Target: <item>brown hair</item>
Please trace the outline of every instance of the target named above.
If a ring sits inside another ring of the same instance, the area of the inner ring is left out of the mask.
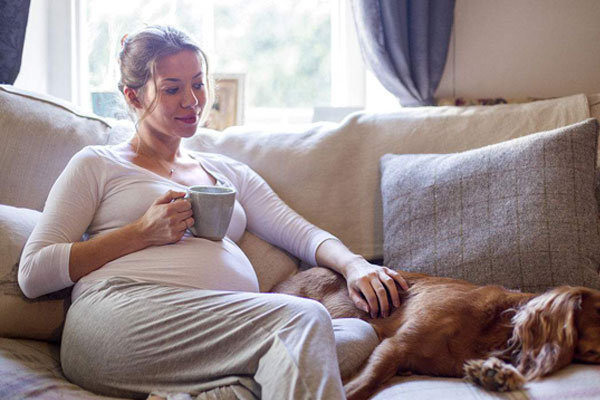
[[[118,56],[121,76],[118,86],[120,91],[124,94],[124,88],[129,87],[138,91],[138,97],[143,98],[144,94],[143,89],[146,84],[151,78],[156,88],[156,64],[159,59],[185,50],[190,50],[198,53],[203,62],[206,88],[207,92],[207,102],[201,113],[200,119],[201,123],[206,119],[214,98],[213,86],[209,72],[209,66],[207,56],[191,37],[178,29],[168,26],[153,25],[145,27],[131,34],[126,35],[121,39],[122,48]],[[138,122],[144,119],[156,106],[160,95],[158,91],[150,106],[140,118]]]

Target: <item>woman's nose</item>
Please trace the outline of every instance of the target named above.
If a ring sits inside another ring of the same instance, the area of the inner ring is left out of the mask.
[[[197,97],[192,89],[188,90],[186,90],[183,98],[181,104],[182,108],[190,108],[196,106],[199,102]]]

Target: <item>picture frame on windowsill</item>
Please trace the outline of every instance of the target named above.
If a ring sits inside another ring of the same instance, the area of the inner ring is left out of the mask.
[[[242,125],[244,120],[244,96],[245,74],[228,74],[214,73],[213,77],[215,85],[215,100],[204,127],[221,131],[231,126],[238,125]]]

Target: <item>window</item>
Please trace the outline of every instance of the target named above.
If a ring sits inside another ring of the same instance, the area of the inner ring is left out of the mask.
[[[122,112],[117,106],[121,100],[116,90],[119,73],[117,59],[121,36],[148,23],[171,24],[180,27],[194,36],[209,55],[213,73],[243,74],[245,83],[245,121],[251,123],[286,122],[309,122],[314,106],[331,106],[331,57],[332,7],[331,0],[284,1],[278,0],[249,1],[245,0],[171,0],[106,0],[87,2],[87,34],[88,40],[89,86],[94,110],[103,115],[120,117]]]
[[[256,124],[311,122],[313,109],[336,115],[349,109],[364,108],[375,111],[397,110],[398,103],[364,67],[357,42],[349,0],[307,0],[300,2],[289,0],[256,0],[252,1],[230,0],[79,0],[49,2],[32,0],[23,57],[23,68],[15,84],[24,89],[46,93],[91,109],[104,116],[124,117],[127,111],[117,90],[118,68],[116,61],[122,35],[138,28],[145,22],[177,25],[193,34],[212,58],[213,73],[245,74],[245,124]]]

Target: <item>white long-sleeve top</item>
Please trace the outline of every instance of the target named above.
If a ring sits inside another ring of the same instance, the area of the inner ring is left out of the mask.
[[[80,279],[75,285],[72,294],[73,301],[93,282],[115,276],[170,285],[208,289],[258,292],[259,288],[257,277],[248,258],[236,244],[246,229],[273,244],[314,265],[316,250],[323,241],[336,238],[311,224],[288,207],[272,190],[260,176],[245,164],[221,155],[208,153],[193,153],[194,157],[206,171],[216,179],[217,184],[235,188],[237,192],[233,215],[226,237],[219,242],[195,237],[188,232],[176,243],[150,247],[128,254],[110,262]],[[125,159],[110,146],[87,146],[72,158],[51,189],[40,220],[34,229],[23,250],[18,277],[19,285],[26,296],[33,298],[74,285],[69,276],[70,249],[74,241],[86,240],[122,227],[142,217],[154,201],[168,190],[185,191],[186,187],[136,165]]]

